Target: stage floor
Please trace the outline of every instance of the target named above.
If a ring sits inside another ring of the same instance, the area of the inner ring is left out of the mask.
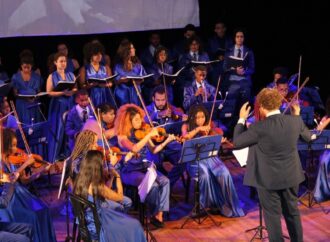
[[[178,181],[173,192],[173,199],[171,199],[171,208],[169,216],[169,221],[166,222],[166,228],[151,231],[159,242],[163,241],[165,242],[174,241],[178,242],[185,241],[250,241],[254,235],[254,231],[244,232],[259,225],[259,215],[257,202],[249,197],[250,189],[242,184],[244,169],[239,166],[235,159],[229,156],[224,160],[231,173],[246,216],[238,218],[226,218],[220,215],[212,215],[216,222],[222,224],[216,227],[209,218],[199,225],[191,220],[181,230],[180,228],[193,206],[193,186],[191,186],[191,190],[189,204],[184,203],[184,189],[181,181]],[[301,212],[304,234],[304,241],[319,242],[326,241],[330,241],[330,214],[325,214],[322,210],[319,205],[313,205],[310,209],[301,204],[299,206]],[[57,200],[57,187],[60,179],[60,175],[53,175],[52,180],[53,188],[44,188],[39,190],[41,198],[51,209],[56,235],[59,242],[64,241],[66,237],[66,228],[65,217],[59,213],[64,208],[64,199]],[[326,210],[330,210],[330,200],[321,204]],[[285,235],[288,235],[285,225],[284,220],[282,220],[282,226]],[[307,202],[307,196],[303,201]],[[262,234],[266,237],[266,231]]]

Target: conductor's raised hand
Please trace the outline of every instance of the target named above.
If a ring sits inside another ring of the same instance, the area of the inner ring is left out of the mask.
[[[251,107],[250,107],[248,102],[247,102],[243,104],[240,110],[240,112],[239,117],[246,120],[249,115]]]

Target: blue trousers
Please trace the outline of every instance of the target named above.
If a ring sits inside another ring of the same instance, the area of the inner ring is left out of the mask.
[[[32,226],[28,224],[22,223],[10,223],[0,222],[0,241],[3,242],[30,242],[32,239]]]
[[[148,205],[150,210],[153,215],[160,211],[169,211],[169,204],[170,186],[169,179],[163,175],[159,172],[157,172],[157,176],[156,180],[152,186],[152,187],[146,198],[146,202]],[[140,171],[132,171],[128,172],[122,171],[121,174],[122,180],[124,184],[138,187],[145,175],[146,174]]]

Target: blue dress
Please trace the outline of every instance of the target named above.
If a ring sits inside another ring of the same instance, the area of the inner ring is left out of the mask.
[[[207,158],[199,161],[199,170],[200,180],[199,184],[200,192],[200,202],[204,208],[215,208],[219,209],[222,215],[228,217],[240,217],[245,215],[241,207],[240,206],[238,196],[235,189],[232,178],[227,168],[217,155],[214,157]],[[188,172],[192,178],[197,179],[198,166],[197,161],[193,163],[187,163]]]
[[[75,70],[74,63],[73,65],[73,60],[71,58],[67,58],[67,66],[65,70],[65,72],[72,72],[72,74]]]
[[[96,205],[98,210],[99,218],[101,225],[100,238],[97,237],[97,235],[93,217],[93,214],[91,210],[86,210],[86,215],[87,225],[90,233],[93,240],[98,240],[101,242],[116,242],[118,241],[123,242],[127,241],[128,242],[134,241],[135,242],[145,242],[146,240],[143,230],[138,220],[134,219],[123,213],[116,211],[110,206],[107,200],[103,201],[97,200]],[[88,199],[89,201],[93,202],[93,198],[89,194]]]
[[[74,101],[73,96],[70,97],[62,95],[64,96],[52,97],[49,106],[48,121],[50,124],[51,129],[48,136],[48,161],[53,162],[60,158],[64,158],[68,156],[69,150],[66,144],[65,135],[65,129],[63,121],[63,116],[64,112],[69,111],[74,105]],[[51,74],[52,76],[52,82],[54,88],[59,81],[63,81],[59,73],[56,71]],[[73,73],[69,72],[65,72],[65,81],[69,81],[74,82],[75,78]]]
[[[149,161],[151,161],[151,155],[146,145],[139,151],[140,156],[136,158],[135,157],[125,163],[121,170],[121,177],[124,184],[133,186],[138,187],[144,177],[148,167],[153,164]],[[148,207],[153,215],[160,211],[169,211],[169,204],[170,184],[169,179],[159,172],[157,170],[157,178],[147,196],[145,200],[148,205]],[[132,143],[138,143],[138,140],[135,139],[133,131],[132,130],[132,134],[129,138]]]
[[[111,89],[107,87],[92,87],[91,90],[90,95],[93,103],[95,107],[96,107],[102,104],[107,103],[114,105],[113,95]],[[104,78],[108,76],[107,71],[106,73],[106,68],[104,65],[100,65],[99,69],[97,72],[91,64],[87,64],[85,67],[86,73],[86,80],[90,79],[91,78]]]
[[[38,198],[32,194],[23,186],[16,182],[14,194],[7,208],[9,214],[12,220],[12,222],[25,223],[31,224],[33,227],[33,232],[34,236],[33,241],[36,242],[51,242],[56,241],[56,237],[52,222],[50,211],[46,205]],[[17,168],[11,165],[11,171],[13,171]],[[9,169],[6,166],[7,172]]]
[[[117,102],[119,106],[129,103],[140,105],[140,102],[138,96],[134,87],[132,83],[128,82],[129,83],[122,83],[116,86],[115,91],[115,97]],[[121,64],[117,64],[114,70],[115,74],[118,74],[117,78],[116,76],[116,81],[123,77],[130,76],[139,76],[146,75],[144,68],[141,64],[134,64],[132,69],[133,70],[129,71],[124,70],[123,65]],[[141,88],[140,85],[137,85],[140,92],[141,92]]]
[[[29,125],[34,122],[35,123],[41,121],[41,113],[37,106],[33,106],[38,102],[35,100],[32,102],[22,98],[16,98],[16,107],[17,111],[20,121],[24,124]],[[32,71],[30,81],[24,81],[20,71],[19,71],[13,75],[12,79],[13,87],[18,90],[18,94],[37,94],[40,90],[43,83],[41,76]]]
[[[320,160],[318,173],[315,186],[314,193],[314,197],[317,202],[322,202],[330,199],[330,150],[325,150],[322,154],[319,160]]]

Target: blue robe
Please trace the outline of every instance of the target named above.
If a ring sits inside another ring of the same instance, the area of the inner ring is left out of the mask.
[[[140,156],[137,158],[133,158],[126,163],[121,170],[121,174],[122,180],[124,184],[133,186],[138,187],[144,177],[148,167],[153,164],[150,161],[150,153],[147,146],[144,146],[140,151]],[[157,171],[157,178],[147,196],[145,202],[147,203],[152,215],[153,215],[160,211],[169,211],[169,200],[170,188],[169,179],[164,176],[164,175]],[[131,142],[136,143],[138,142],[133,135],[134,134],[132,130],[132,134],[129,138]]]
[[[69,111],[74,105],[73,95],[72,97],[65,96],[61,96],[57,97],[52,97],[49,107],[48,120],[50,124],[51,129],[48,136],[48,161],[53,162],[60,158],[64,158],[68,156],[69,152],[67,145],[66,147],[65,129],[63,121],[63,116],[64,112]],[[63,81],[60,75],[56,71],[51,74],[52,76],[52,82],[54,88],[59,81]],[[65,72],[65,80],[74,82],[75,78],[73,73],[69,72]]]
[[[33,123],[40,122],[42,117],[40,111],[37,106],[34,106],[35,105],[38,101],[29,102],[28,100],[21,98],[16,98],[16,107],[17,111],[20,121],[24,124],[29,125]],[[17,90],[18,94],[37,94],[40,90],[43,83],[41,76],[32,71],[30,81],[24,81],[20,71],[19,71],[13,75],[12,79],[13,87]],[[31,107],[33,106],[33,108],[29,108]]]
[[[196,81],[193,81],[191,85],[184,88],[184,95],[183,106],[186,111],[187,111],[191,108],[190,107],[196,104],[200,104],[203,103],[203,99],[201,95],[200,95],[196,97],[195,94],[198,88],[197,87]],[[207,99],[208,102],[213,101],[216,89],[205,80],[204,79],[204,83],[206,91],[210,95]]]
[[[115,91],[115,97],[118,105],[120,106],[129,103],[140,105],[140,102],[138,96],[134,87],[132,83],[128,82],[129,83],[122,83],[116,86]],[[123,77],[130,76],[139,76],[146,75],[144,68],[141,64],[135,64],[133,65],[133,69],[130,71],[125,71],[122,64],[117,64],[114,70],[115,74],[118,74],[117,78],[116,76],[116,81]],[[141,93],[141,86],[137,84],[139,90]]]
[[[100,237],[98,239],[97,235],[93,217],[93,214],[91,210],[86,210],[86,216],[87,226],[93,240],[98,240],[101,242],[115,242],[119,241],[124,242],[128,242],[132,241],[137,242],[145,242],[146,240],[144,233],[139,221],[123,213],[114,210],[107,200],[103,201],[99,200],[96,202],[99,218],[101,225]],[[93,202],[93,198],[89,194],[88,199],[89,201]]]
[[[107,87],[99,87],[95,86],[97,87],[92,87],[90,93],[91,98],[94,105],[96,107],[102,104],[107,103],[113,105],[114,105],[113,97],[111,92],[113,91]],[[91,64],[87,64],[85,67],[86,73],[86,80],[90,79],[91,78],[104,78],[108,76],[107,71],[106,73],[106,68],[104,65],[100,65],[99,69],[97,72]]]
[[[207,158],[199,161],[199,169],[198,168],[198,162],[192,162],[187,164],[187,168],[189,173],[191,177],[197,179],[197,175],[198,169],[199,171],[200,179],[199,183],[200,193],[200,202],[204,208],[214,208],[219,209],[222,215],[228,217],[240,217],[245,215],[241,207],[240,206],[238,196],[231,176],[228,169],[218,156]]]
[[[160,80],[162,86],[164,83],[163,79],[159,78],[161,77],[162,68],[160,64],[154,63],[153,64],[150,68],[146,69],[148,73],[153,74],[155,75],[149,78],[149,80],[145,80],[145,84],[146,84],[143,89],[144,92],[147,100],[150,102],[152,101],[152,92],[155,85],[152,84],[156,81],[156,80]],[[173,85],[167,83],[166,87],[167,91],[167,95],[169,103],[173,104],[173,98],[174,100],[173,93]],[[173,74],[173,67],[167,63],[166,62],[163,66],[164,72],[165,73],[169,74]]]

